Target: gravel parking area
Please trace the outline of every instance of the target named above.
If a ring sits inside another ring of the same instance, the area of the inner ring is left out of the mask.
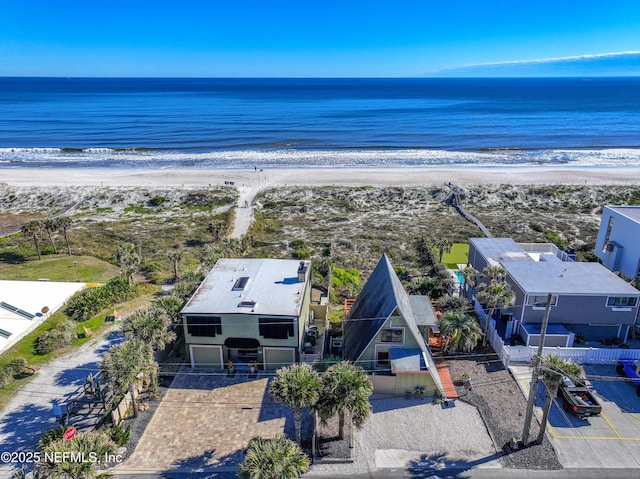
[[[446,359],[454,383],[466,373],[471,378],[472,390],[462,386],[457,387],[461,400],[477,407],[485,422],[497,449],[501,449],[514,438],[521,439],[526,411],[526,401],[509,371],[505,370],[492,349],[487,348],[475,354],[455,356]],[[557,470],[562,468],[554,450],[546,437],[542,443],[502,456],[501,461],[505,468],[543,470]],[[529,441],[535,440],[539,430],[539,425],[534,419],[530,428]]]
[[[402,470],[412,474],[420,470],[468,469],[473,467],[490,468],[500,468],[499,457],[483,422],[476,408],[463,402],[456,401],[452,407],[441,404],[434,404],[429,400],[410,399],[374,395],[371,399],[374,414],[355,435],[354,463],[348,464],[315,464],[307,475],[329,477],[333,475],[365,474],[373,471]]]

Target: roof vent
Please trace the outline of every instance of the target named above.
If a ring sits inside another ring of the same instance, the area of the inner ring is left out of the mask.
[[[304,261],[300,261],[300,263],[297,271],[298,277],[298,282],[305,282],[306,279],[307,265]]]
[[[241,301],[238,305],[238,307],[250,308],[254,308],[256,304],[256,301]]]

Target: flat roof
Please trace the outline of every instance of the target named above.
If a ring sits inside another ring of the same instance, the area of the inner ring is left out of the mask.
[[[500,264],[507,272],[510,277],[519,284],[523,291],[528,294],[546,294],[550,292],[557,294],[596,295],[612,295],[639,296],[640,292],[599,263],[591,262],[583,262],[563,261],[550,250],[545,252],[543,246],[548,243],[541,243],[539,248],[527,252],[511,238],[473,238],[469,240],[475,245],[477,250],[487,259],[491,259]]]
[[[627,217],[640,224],[640,206],[606,206],[611,210],[619,214]]]
[[[44,281],[12,281],[0,280],[0,328],[3,332],[0,336],[0,351],[8,348],[29,332],[34,329],[54,312],[64,305],[67,299],[75,293],[85,287],[85,283],[54,282]],[[49,308],[47,313],[42,313],[44,307]]]
[[[305,292],[306,282],[298,282],[298,270],[301,262],[297,260],[290,260],[255,258],[225,258],[218,261],[182,310],[180,314],[242,314],[299,317]],[[305,263],[305,278],[309,279],[310,261]]]
[[[640,296],[640,292],[616,275],[600,264],[591,262],[531,261],[533,262],[507,262],[502,264],[509,274],[521,287],[528,294],[539,294],[544,295],[550,292],[554,294],[577,295],[609,295]]]

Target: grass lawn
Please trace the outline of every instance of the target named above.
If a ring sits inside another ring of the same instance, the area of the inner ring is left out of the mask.
[[[459,264],[465,264],[468,262],[469,244],[467,243],[454,243],[451,252],[443,254],[443,262],[448,268],[453,269],[457,269]]]
[[[53,255],[44,257],[40,260],[31,260],[18,264],[0,264],[0,280],[21,280],[26,281],[46,278],[52,281],[89,282],[104,283],[114,276],[118,274],[118,268],[109,263],[91,256],[80,256]]]
[[[84,333],[83,325],[93,332],[90,337],[81,337],[77,335],[72,341],[71,345],[63,349],[44,355],[38,355],[34,353],[34,343],[43,333],[51,329],[57,324],[67,318],[63,311],[58,311],[8,350],[3,352],[0,356],[0,367],[13,359],[19,357],[24,357],[29,365],[44,365],[52,359],[69,353],[85,343],[100,337],[103,332],[114,324],[112,323],[104,323],[106,316],[113,313],[114,308],[126,314],[149,305],[159,292],[159,287],[152,285],[144,285],[143,294],[127,302],[114,305],[99,314],[84,322],[78,323],[76,333]],[[5,387],[0,389],[0,410],[1,412],[9,401],[22,386],[28,383],[32,376],[26,376],[15,380]]]

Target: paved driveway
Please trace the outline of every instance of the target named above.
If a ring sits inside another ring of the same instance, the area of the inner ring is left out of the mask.
[[[601,416],[580,419],[564,411],[560,400],[554,400],[550,413],[548,433],[562,465],[567,468],[640,468],[640,398],[636,394],[633,385],[620,381],[615,372],[615,365],[593,365],[584,367],[588,377],[602,377],[602,380],[590,381],[603,408]],[[528,395],[531,370],[526,366],[510,366],[523,392]],[[544,394],[543,387],[539,385],[536,400],[538,418],[541,417]]]
[[[183,368],[163,398],[129,459],[116,467],[117,475],[132,473],[138,474],[205,470],[236,471],[243,458],[243,450],[253,436],[269,437],[286,432],[293,434],[293,423],[290,409],[268,401],[268,390],[269,380],[265,378],[247,379],[247,374],[231,379],[217,371],[206,371]]]

